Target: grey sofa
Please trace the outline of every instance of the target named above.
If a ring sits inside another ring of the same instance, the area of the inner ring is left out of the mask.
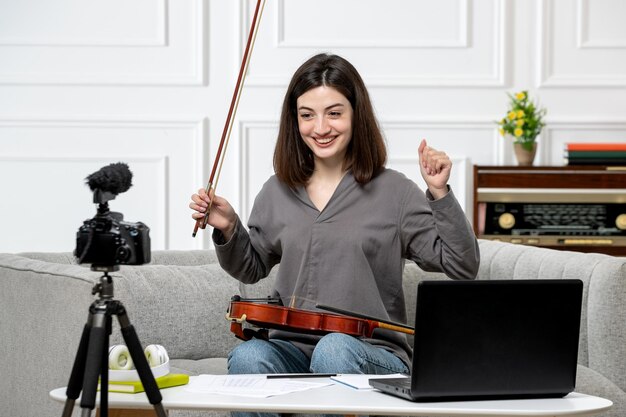
[[[0,414],[14,417],[45,416],[61,416],[62,405],[51,400],[48,395],[51,389],[67,385],[71,367],[89,307],[93,300],[91,288],[101,275],[82,265],[77,265],[70,253],[26,253],[22,254],[0,254]],[[272,277],[254,286],[243,286],[222,271],[212,251],[155,251],[152,264],[136,267],[124,266],[114,274],[115,297],[123,302],[143,344],[159,343],[166,347],[172,359],[173,371],[193,374],[208,373],[221,374],[226,372],[226,355],[238,341],[234,338],[224,317],[230,296],[237,294],[247,296],[268,295]],[[582,254],[480,240],[481,264],[478,279],[577,278],[584,282],[584,293],[576,391],[608,398],[615,403],[605,416],[626,416],[626,259],[596,254]],[[440,274],[423,272],[412,263],[407,263],[405,270],[405,293],[413,296],[418,281],[425,279],[448,279]],[[115,320],[111,343],[122,342],[118,326]],[[170,416],[207,415],[186,411],[172,411]],[[414,297],[407,297],[410,318],[414,313]]]

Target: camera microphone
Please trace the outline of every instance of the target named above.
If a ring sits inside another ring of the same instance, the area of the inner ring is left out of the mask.
[[[109,211],[108,201],[115,199],[117,195],[126,191],[131,187],[132,174],[127,164],[119,162],[108,165],[86,177],[87,184],[93,192],[93,202],[98,204],[96,216],[83,222],[77,233],[77,242],[74,254],[78,259],[78,263],[92,263],[92,268],[113,268],[120,264],[139,265],[151,261],[149,227],[141,222],[125,222],[122,213]]]
[[[132,173],[127,164],[119,162],[108,165],[102,168],[98,171],[89,175],[85,180],[92,191],[98,190],[111,193],[116,195],[127,191],[132,185]]]

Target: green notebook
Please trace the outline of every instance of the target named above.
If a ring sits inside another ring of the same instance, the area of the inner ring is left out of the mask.
[[[137,393],[144,392],[144,388],[141,381],[109,381],[109,392],[132,393]],[[158,387],[161,389],[171,387],[188,384],[189,380],[189,375],[183,374],[175,374],[171,373],[155,379]],[[98,386],[98,390],[100,390],[100,383]]]

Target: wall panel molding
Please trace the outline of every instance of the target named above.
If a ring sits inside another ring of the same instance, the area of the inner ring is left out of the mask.
[[[0,40],[0,61],[4,63],[0,69],[0,84],[21,85],[52,85],[59,86],[82,85],[133,86],[153,85],[158,86],[200,86],[206,83],[206,70],[208,60],[205,56],[205,27],[209,24],[205,1],[172,2],[161,0],[156,6],[153,34],[147,37],[137,37],[131,33],[121,36],[96,33],[92,36],[69,37],[65,35],[54,35],[49,38],[37,33],[12,35],[6,34]]]
[[[585,28],[588,17],[584,12],[590,5],[584,0],[578,0],[575,14],[570,22],[555,10],[556,4],[555,0],[539,0],[536,10],[536,19],[539,29],[537,39],[537,66],[535,71],[538,87],[626,87],[626,71],[621,71],[626,65],[617,68],[609,63],[622,63],[626,55],[626,40],[609,42],[589,39],[588,32]],[[572,36],[567,45],[553,45],[556,41],[554,30],[557,14],[560,24],[569,24],[573,26]],[[560,55],[568,54],[569,63],[567,72],[557,72],[554,60],[558,58],[556,52]],[[587,72],[581,72],[582,65],[589,66]]]
[[[462,117],[458,118],[440,117],[431,117],[427,118],[414,118],[410,119],[394,118],[381,118],[380,123],[385,132],[393,130],[405,130],[415,132],[427,130],[439,131],[443,133],[448,132],[453,133],[455,138],[462,137],[464,132],[474,132],[483,136],[484,144],[488,144],[489,153],[493,158],[489,161],[483,161],[482,164],[502,164],[506,163],[502,145],[504,141],[498,132],[496,124],[491,120],[481,117]],[[484,154],[484,147],[477,149],[475,148],[480,145],[475,144],[462,144],[461,148],[465,146],[471,147],[477,154]],[[448,154],[452,155],[454,151],[454,147],[450,149],[444,149]],[[459,148],[458,144],[455,148]]]
[[[285,0],[276,0],[275,5],[275,12],[276,18],[274,32],[276,37],[275,44],[277,48],[311,48],[315,49],[334,48],[359,48],[374,49],[403,48],[408,49],[431,48],[466,48],[470,47],[470,36],[469,32],[470,24],[469,8],[468,4],[469,0],[459,0],[458,17],[459,24],[458,31],[458,37],[455,39],[415,39],[397,40],[394,42],[387,40],[382,40],[376,36],[359,38],[358,40],[339,39],[327,40],[322,44],[314,37],[298,39],[290,39],[286,37],[285,22]],[[392,7],[391,3],[387,2],[386,7]],[[373,35],[377,32],[369,32]]]
[[[362,74],[368,87],[396,88],[413,87],[451,87],[455,86],[474,87],[502,87],[507,85],[511,78],[509,40],[512,35],[511,28],[507,21],[510,17],[510,3],[505,0],[492,0],[491,5],[493,18],[489,26],[493,34],[489,44],[479,45],[472,32],[479,29],[474,22],[477,12],[471,8],[479,4],[484,7],[484,3],[462,1],[459,13],[467,16],[467,22],[459,29],[467,35],[460,37],[458,41],[438,44],[437,40],[420,42],[416,41],[396,42],[369,40],[355,42],[345,41],[330,41],[325,43],[309,40],[288,41],[279,22],[285,19],[282,2],[275,3],[273,14],[275,27],[271,35],[261,36],[270,46],[258,40],[256,49],[266,48],[270,50],[259,52],[273,55],[268,59],[279,61],[281,55],[293,50],[298,57],[298,62],[320,51],[328,51],[345,56],[369,56],[385,51],[406,49],[408,54],[413,54],[417,51],[428,51],[428,57],[437,52],[448,53],[475,51],[478,46],[490,49],[488,70],[475,74],[460,70],[454,73],[445,74],[441,69],[429,72],[411,71],[406,75],[398,71],[386,74],[383,72]],[[257,87],[286,87],[292,72],[279,73],[276,68],[271,72],[260,70],[252,63],[246,85]],[[239,57],[243,52],[248,28],[252,13],[251,0],[248,0],[244,7],[238,8],[242,15],[239,20]],[[465,64],[474,61],[463,54],[456,62],[464,60]],[[445,69],[453,68],[453,65],[444,65]],[[399,67],[403,66],[403,62],[398,62]],[[301,52],[309,49],[309,54]],[[264,45],[259,48],[258,43]]]
[[[51,204],[45,214],[58,220],[52,228],[71,227],[73,234],[85,218],[95,215],[89,189],[85,186],[84,177],[104,166],[116,162],[127,162],[133,174],[133,186],[110,203],[111,210],[123,212],[127,221],[143,221],[151,228],[152,250],[175,248],[201,249],[203,245],[201,239],[189,241],[193,226],[187,205],[193,187],[203,175],[202,161],[198,158],[208,146],[206,134],[208,119],[161,120],[145,118],[124,119],[103,116],[99,118],[54,120],[43,117],[24,119],[0,119],[0,136],[3,140],[0,156],[2,176],[0,188],[10,191],[12,205],[6,207],[7,219],[30,225],[29,220],[35,214],[28,212],[34,206],[20,207],[15,201],[28,201],[28,194],[35,192],[41,200],[37,206]],[[60,247],[41,247],[36,250],[60,251]],[[14,182],[11,173],[15,172],[19,180]],[[38,245],[53,244],[44,239]],[[11,231],[11,225],[7,224],[1,227]],[[19,248],[3,248],[13,251]],[[64,204],[57,204],[60,198]],[[27,250],[25,246],[18,250]]]
[[[84,5],[73,3],[74,7],[81,6],[82,10],[68,13],[62,0],[53,4],[42,1],[39,6],[51,7],[46,15],[43,11],[37,11],[37,3],[32,1],[19,7],[20,3],[13,4],[13,13],[6,15],[14,20],[10,25],[0,23],[0,46],[42,46],[50,48],[57,47],[126,47],[167,46],[168,24],[170,18],[167,0],[137,1],[130,3],[120,2],[116,5],[111,2]],[[120,22],[120,8],[125,19]],[[146,17],[153,17],[152,22],[146,22]]]
[[[278,131],[278,123],[275,121],[263,120],[259,118],[243,120],[239,123],[239,152],[238,156],[239,166],[238,172],[239,186],[240,214],[244,223],[247,222],[256,195],[260,190],[260,184],[263,184],[273,173],[272,161],[275,142],[275,136],[269,140],[264,138],[264,153],[256,152],[253,151],[253,139],[252,135],[254,129],[273,130]],[[258,161],[263,161],[261,169],[254,170],[251,165],[253,160]]]
[[[80,178],[112,162],[109,158],[90,155],[78,155],[70,157],[56,156],[46,156],[42,155],[29,156],[0,156],[0,162],[6,170],[13,168],[14,173],[19,172],[19,168],[36,172],[44,169],[48,174],[42,180],[42,184],[47,189],[53,188],[57,192],[63,196],[63,204],[58,204],[60,199],[53,201],[41,201],[44,207],[51,203],[56,207],[65,207],[65,211],[73,212],[71,205],[83,206],[79,211],[87,207],[87,218],[75,216],[75,226],[71,231],[75,232],[85,219],[95,216],[96,212],[89,190],[84,186],[87,191],[83,193],[85,198],[81,201],[76,200],[76,196],[68,196],[65,191],[77,188],[76,184],[84,185]],[[131,154],[127,155],[121,154],[119,160],[127,163],[131,167],[142,166],[142,171],[148,171],[152,174],[150,178],[156,188],[164,192],[152,196],[153,207],[157,211],[150,216],[153,220],[148,225],[151,230],[152,246],[159,248],[166,248],[170,246],[168,218],[169,197],[167,183],[168,159],[165,155],[143,157]],[[65,222],[52,207],[45,211],[50,218],[46,220],[42,213],[42,221],[47,222],[46,233],[59,235],[65,232],[57,228],[59,223]],[[130,190],[109,201],[110,210],[127,214],[123,208],[128,208],[130,201],[126,195]],[[70,175],[75,177],[76,183],[67,188],[67,184],[61,184],[54,181],[60,178],[66,179],[67,174],[59,176],[59,171],[69,171]],[[19,250],[35,250],[33,246],[41,243],[27,242],[19,242],[29,246],[24,246]],[[40,197],[49,195],[43,190],[29,190]],[[89,172],[81,172],[79,167],[94,166],[93,171]],[[62,249],[52,247],[37,249],[53,251]],[[72,239],[63,250],[67,250],[75,243]],[[134,222],[142,220],[125,217],[125,221]],[[3,227],[6,233],[11,226],[7,223]],[[28,227],[20,226],[26,231]],[[42,240],[49,240],[46,236]],[[11,213],[7,207],[6,212]]]
[[[576,8],[577,10],[577,25],[576,29],[577,37],[577,47],[580,48],[599,49],[614,48],[626,48],[626,37],[622,38],[616,38],[594,39],[589,32],[591,24],[590,19],[590,12],[591,4],[590,0],[577,0]],[[597,6],[598,2],[595,3]]]

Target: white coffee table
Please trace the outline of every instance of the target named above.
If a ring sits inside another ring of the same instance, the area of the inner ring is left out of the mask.
[[[254,398],[230,395],[218,395],[185,391],[185,386],[169,388],[161,391],[163,398],[162,403],[165,409],[182,409],[292,413],[360,415],[468,416],[591,416],[606,410],[612,406],[612,401],[603,398],[576,393],[571,393],[564,398],[552,399],[537,399],[421,403],[408,401],[373,390],[358,390],[340,384],[266,398]],[[145,393],[133,394],[109,393],[109,409],[151,409]],[[59,388],[49,392],[54,401],[66,402],[65,388]],[[320,382],[326,379],[315,379]]]

